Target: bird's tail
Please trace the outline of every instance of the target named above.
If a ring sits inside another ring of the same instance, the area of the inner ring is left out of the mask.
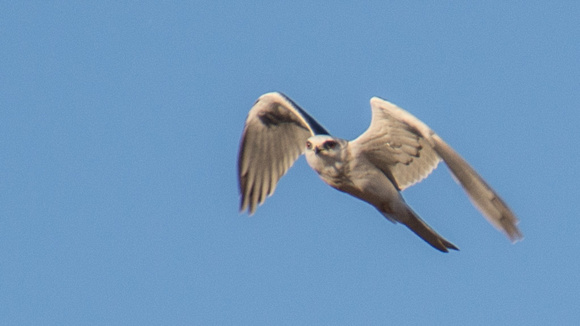
[[[506,234],[513,243],[520,240],[523,236],[517,226],[518,220],[514,214],[499,196],[478,174],[466,161],[435,133],[432,137],[434,144],[434,149],[447,165],[458,182],[466,192],[474,205],[478,208],[491,224]]]
[[[405,205],[404,212],[399,212],[396,214],[397,218],[395,221],[388,213],[381,211],[382,214],[390,220],[394,222],[399,222],[403,224],[429,244],[436,249],[442,252],[448,252],[448,249],[459,250],[456,246],[441,236],[421,219],[409,206]]]
[[[422,220],[415,212],[408,208],[409,218],[402,222],[412,231],[420,237],[425,241],[435,248],[443,252],[448,252],[448,249],[459,250],[456,246],[444,238],[440,235]]]

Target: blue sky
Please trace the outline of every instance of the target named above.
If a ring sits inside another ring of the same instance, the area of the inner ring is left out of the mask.
[[[314,3],[310,1],[276,2],[99,2],[2,2],[0,10],[0,325],[82,325],[323,324],[568,325],[580,323],[579,199],[580,45],[579,2],[386,2]],[[243,124],[251,105],[263,92],[284,91],[335,135],[352,140],[366,129],[370,121],[369,98],[378,96],[394,102],[426,122],[471,163],[504,198],[520,218],[525,240],[514,245],[484,221],[442,164],[429,179],[403,192],[408,203],[433,227],[462,250],[446,254],[435,251],[403,226],[390,224],[369,205],[325,186],[301,158],[281,180],[275,194],[251,217],[238,212],[236,157]]]

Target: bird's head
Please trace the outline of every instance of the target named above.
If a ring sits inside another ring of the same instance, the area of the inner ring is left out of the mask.
[[[344,148],[348,145],[348,141],[326,135],[317,135],[309,138],[306,142],[305,156],[310,166],[317,171],[320,171],[324,166],[333,165],[343,160]]]
[[[331,181],[338,174],[346,160],[348,141],[341,139],[332,137],[328,135],[317,135],[309,138],[306,142],[305,156],[308,163],[327,183]]]
[[[340,139],[337,139],[327,135],[317,135],[309,138],[306,142],[306,152],[312,152],[316,155],[325,156],[332,156],[337,153],[339,153],[343,144]]]

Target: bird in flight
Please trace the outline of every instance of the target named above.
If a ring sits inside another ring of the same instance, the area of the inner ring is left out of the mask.
[[[433,247],[443,252],[459,249],[440,235],[423,221],[404,200],[400,192],[427,177],[437,166],[440,161],[444,161],[457,181],[463,188],[472,202],[495,228],[503,232],[514,243],[523,237],[517,226],[519,220],[499,196],[462,157],[425,124],[406,111],[387,101],[377,97],[371,99],[372,118],[369,128],[355,140],[349,141],[331,136],[329,132],[310,115],[284,94],[277,92],[263,94],[250,110],[243,129],[238,158],[238,173],[241,196],[240,212],[248,211],[250,215],[254,213],[258,205],[263,203],[267,196],[272,195],[278,182],[300,155],[304,154],[309,165],[325,183],[338,190],[347,193],[372,205],[391,222],[403,224]]]

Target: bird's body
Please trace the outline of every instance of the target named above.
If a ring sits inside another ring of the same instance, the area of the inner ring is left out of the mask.
[[[521,234],[517,227],[517,219],[504,202],[462,158],[434,132],[414,116],[390,103],[376,97],[371,99],[373,115],[369,129],[355,140],[350,141],[330,136],[325,129],[287,97],[279,93],[269,93],[261,96],[250,112],[244,129],[238,162],[239,168],[240,188],[242,195],[241,210],[249,209],[252,214],[257,205],[264,201],[265,197],[272,194],[278,180],[300,154],[304,153],[311,168],[317,172],[323,181],[332,187],[369,203],[390,221],[402,223],[435,248],[445,252],[456,247],[433,230],[409,207],[399,192],[422,180],[435,168],[441,160],[445,161],[458,181],[466,191],[472,201],[492,224],[504,232],[513,241],[520,239]]]
[[[337,190],[347,193],[372,205],[390,221],[404,224],[434,247],[443,251],[457,248],[438,234],[424,223],[405,202],[399,191],[388,177],[372,163],[367,159],[363,149],[355,143],[351,143],[345,140],[335,138],[325,135],[311,137],[307,141],[305,155],[308,163],[312,169],[316,171],[324,182]],[[337,144],[332,146],[324,145],[328,143]]]

